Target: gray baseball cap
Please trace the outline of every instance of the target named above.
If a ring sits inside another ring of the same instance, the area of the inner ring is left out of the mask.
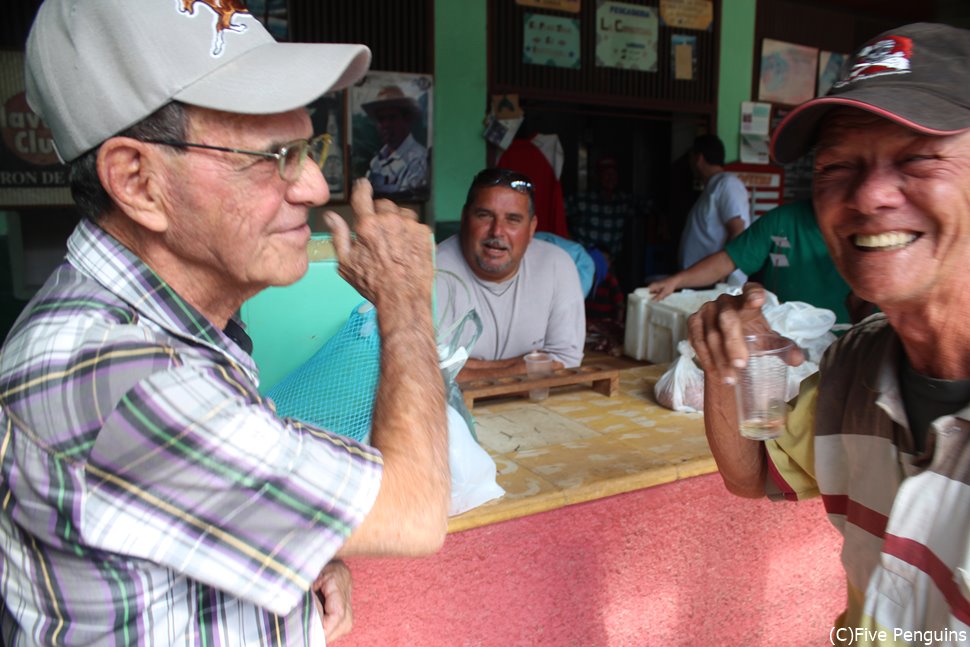
[[[69,162],[174,100],[195,106],[243,114],[268,114],[284,112],[307,105],[326,92],[350,86],[366,73],[370,63],[370,49],[358,44],[278,43],[248,11],[240,0],[45,0],[38,11],[27,41],[25,80],[28,105],[50,126],[58,156]]]

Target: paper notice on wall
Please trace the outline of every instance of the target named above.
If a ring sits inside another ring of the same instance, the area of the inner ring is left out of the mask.
[[[673,71],[675,80],[693,80],[695,76],[696,60],[696,36],[679,34],[671,34],[671,40],[673,55]]]
[[[596,16],[596,66],[653,72],[657,70],[658,47],[657,42],[659,28],[657,14],[655,8],[604,0],[598,0]]]
[[[753,102],[742,102],[741,107],[741,125],[740,132],[744,135],[768,135],[770,131],[770,126],[771,104],[767,103]]]
[[[516,0],[517,4],[522,6],[537,7],[537,8],[578,13],[581,7],[581,0]]]
[[[709,0],[660,0],[660,14],[663,21],[666,26],[683,29],[708,30],[713,22],[713,3]]]
[[[498,94],[492,95],[491,108],[491,113],[498,119],[512,119],[521,118],[523,114],[517,94]]]
[[[747,163],[766,164],[770,162],[769,151],[770,136],[769,138],[770,125],[771,105],[766,103],[752,102],[742,102],[741,106],[740,141],[739,157],[741,162]]]
[[[482,136],[489,142],[504,150],[510,146],[518,129],[521,125],[523,118],[521,117],[510,119],[499,119],[492,115],[488,115],[485,121],[485,129]]]
[[[523,19],[523,63],[575,69],[580,69],[580,51],[581,45],[579,20],[542,14],[526,13]]]
[[[742,134],[740,140],[740,149],[739,153],[740,161],[744,163],[761,164],[767,164],[770,162],[769,149],[769,137],[766,135],[746,135]]]

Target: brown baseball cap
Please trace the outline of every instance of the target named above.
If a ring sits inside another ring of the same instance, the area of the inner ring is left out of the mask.
[[[779,163],[788,163],[805,154],[814,143],[821,120],[830,110],[840,107],[851,107],[870,112],[926,135],[950,135],[970,129],[970,31],[942,24],[916,23],[888,31],[870,40],[850,58],[842,68],[839,78],[825,96],[810,100],[796,107],[776,129],[771,142],[772,157]]]

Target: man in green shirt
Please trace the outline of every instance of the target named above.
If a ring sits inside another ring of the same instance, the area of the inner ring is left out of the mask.
[[[661,300],[676,290],[685,287],[702,287],[712,285],[737,269],[749,275],[760,272],[761,282],[766,289],[776,294],[780,301],[800,301],[834,311],[837,323],[848,323],[852,321],[847,305],[851,290],[834,266],[818,227],[810,199],[780,206],[765,214],[738,236],[727,243],[724,250],[711,254],[683,271],[649,285],[648,289],[656,300]]]

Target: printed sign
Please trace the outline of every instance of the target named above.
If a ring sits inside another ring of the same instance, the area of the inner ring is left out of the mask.
[[[0,55],[0,150],[0,207],[8,207],[38,205],[69,205],[73,203],[68,188],[67,167],[58,161],[49,128],[28,106],[24,90],[24,61],[22,52],[2,51]]]
[[[653,72],[657,70],[658,17],[655,8],[605,0],[598,0],[596,16],[597,41],[596,50],[596,65],[600,67],[609,67]]]
[[[692,80],[696,77],[697,63],[696,48],[697,50],[696,36],[692,35],[678,34],[671,34],[672,68],[673,75],[675,80],[684,80],[688,81]]]
[[[516,0],[518,5],[525,6],[576,13],[580,11],[581,0]]]
[[[713,3],[709,0],[660,0],[660,16],[666,26],[677,28],[699,30],[709,30],[713,20]]]
[[[542,65],[575,69],[580,69],[580,23],[578,19],[565,18],[540,14],[527,13],[524,17],[523,62],[527,64]]]

